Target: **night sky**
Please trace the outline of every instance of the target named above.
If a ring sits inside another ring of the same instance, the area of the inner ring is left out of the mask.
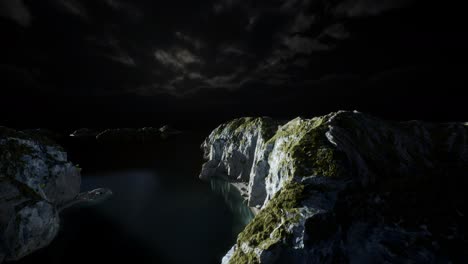
[[[433,121],[468,121],[464,91],[467,86],[467,38],[464,18],[466,11],[456,1],[370,0],[211,0],[207,1],[181,0],[162,1],[144,0],[0,0],[0,124],[17,127],[64,127],[153,126],[169,123],[188,128],[203,124],[210,126],[234,117],[267,115],[280,118],[318,115],[341,109],[368,112],[387,119],[423,119]]]

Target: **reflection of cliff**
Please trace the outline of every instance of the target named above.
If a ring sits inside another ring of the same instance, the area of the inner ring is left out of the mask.
[[[216,178],[211,178],[210,181],[211,187],[214,192],[220,194],[224,199],[227,205],[228,205],[234,216],[234,220],[233,233],[237,234],[253,219],[254,215],[251,208],[248,207],[245,200],[242,196],[240,191],[233,185],[226,181],[222,179]]]
[[[297,118],[286,123],[274,121],[268,118],[240,118],[221,125],[212,132],[202,145],[207,160],[200,174],[201,179],[221,178],[242,190],[250,206],[260,209],[253,219],[238,236],[237,242],[223,259],[223,263],[448,263],[468,263],[468,235],[464,216],[468,214],[467,195],[468,180],[465,176],[468,169],[468,127],[462,123],[432,124],[418,121],[400,122],[388,122],[357,112],[341,111],[324,116],[308,119]]]

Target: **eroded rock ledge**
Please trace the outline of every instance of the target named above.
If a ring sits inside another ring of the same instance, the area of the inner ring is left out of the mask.
[[[221,125],[212,132],[202,145],[207,162],[203,166],[200,179],[221,178],[235,185],[244,193],[249,206],[260,209],[255,217],[238,236],[237,242],[223,259],[223,263],[449,263],[468,262],[465,218],[467,213],[468,129],[466,123],[431,124],[419,121],[397,122],[388,122],[357,112],[342,111],[310,119],[297,118],[288,122],[275,121],[269,118],[240,118]]]

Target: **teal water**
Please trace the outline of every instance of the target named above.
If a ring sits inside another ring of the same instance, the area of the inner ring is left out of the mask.
[[[128,263],[161,264],[174,263],[203,264],[220,263],[222,257],[235,243],[237,235],[253,216],[235,188],[222,181],[203,182],[198,177],[203,161],[199,146],[204,138],[191,135],[184,136],[158,142],[139,144],[129,144],[118,142],[110,144],[102,144],[94,142],[73,142],[66,147],[71,160],[82,167],[82,191],[103,187],[111,188],[114,196],[96,205],[81,205],[65,209],[61,215],[61,229],[56,239],[49,246],[26,257],[18,263],[22,264],[37,263],[60,264]]]
[[[233,222],[232,226],[233,232],[236,235],[243,230],[246,225],[253,219],[254,215],[251,209],[249,208],[238,189],[225,180],[218,178],[211,178],[210,182],[211,188],[215,193],[219,194],[223,197],[225,202],[229,208],[233,215]]]

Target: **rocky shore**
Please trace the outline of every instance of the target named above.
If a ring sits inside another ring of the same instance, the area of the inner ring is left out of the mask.
[[[111,194],[110,190],[103,188],[80,194],[81,177],[80,168],[68,161],[67,154],[62,147],[40,133],[33,131],[18,131],[0,126],[0,264],[4,260],[17,260],[33,252],[50,244],[59,231],[60,223],[59,211],[75,203],[93,201],[107,197]]]

